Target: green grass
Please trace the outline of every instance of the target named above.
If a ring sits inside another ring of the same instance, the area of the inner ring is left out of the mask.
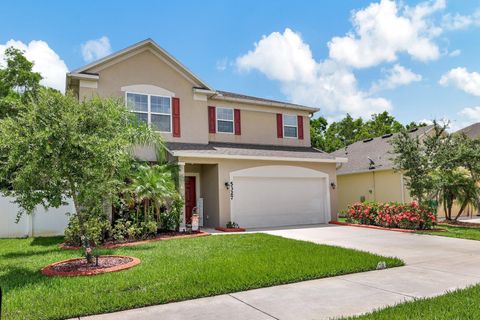
[[[473,228],[457,226],[447,226],[442,224],[437,227],[440,229],[444,229],[447,231],[436,231],[422,232],[422,234],[427,234],[441,236],[456,238],[468,239],[473,240],[480,240],[480,228]]]
[[[458,290],[435,298],[421,299],[401,304],[376,311],[372,313],[357,317],[347,318],[348,319],[377,320],[388,320],[393,319],[400,320],[404,319],[407,320],[414,319],[429,320],[476,319],[480,319],[480,307],[479,303],[480,297],[480,286],[478,285],[466,289]]]
[[[0,285],[5,291],[3,312],[5,319],[61,319],[83,315],[94,314],[183,300],[287,283],[375,269],[378,261],[386,261],[389,267],[399,266],[403,264],[401,260],[348,249],[293,240],[264,234],[245,234],[241,235],[226,235],[156,242],[134,247],[102,250],[102,254],[116,254],[136,256],[142,260],[141,264],[129,270],[101,275],[69,278],[42,276],[39,271],[44,266],[54,262],[79,256],[81,252],[60,250],[57,246],[63,238],[0,239]]]

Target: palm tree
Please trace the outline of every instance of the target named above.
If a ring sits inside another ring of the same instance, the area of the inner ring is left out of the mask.
[[[130,189],[133,193],[138,204],[143,204],[144,217],[145,221],[149,220],[151,216],[155,215],[158,224],[160,217],[160,210],[163,205],[167,205],[170,200],[174,198],[177,192],[171,172],[167,165],[159,165],[149,166],[144,165],[139,166],[138,171],[135,175],[130,186]]]
[[[462,167],[458,167],[451,170],[437,170],[432,173],[431,176],[434,186],[435,194],[439,201],[443,206],[445,214],[447,220],[452,220],[452,208],[455,201],[459,202],[461,205],[459,212],[453,220],[457,220],[458,218],[463,212],[468,205],[475,205],[478,198],[479,192],[478,188],[471,176],[468,170]]]

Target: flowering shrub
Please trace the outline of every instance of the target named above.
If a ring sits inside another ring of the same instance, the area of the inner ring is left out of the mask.
[[[356,203],[348,207],[347,212],[347,221],[354,223],[372,225],[376,225],[389,228],[413,229],[418,230],[430,229],[436,224],[436,216],[430,209],[419,206],[416,202],[408,203],[410,204],[388,203],[381,203],[367,202],[365,203]]]

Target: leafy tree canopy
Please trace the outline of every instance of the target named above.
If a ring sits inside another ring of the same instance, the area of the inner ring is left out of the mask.
[[[399,122],[391,115],[386,111],[381,113],[372,115],[370,119],[365,121],[361,118],[354,119],[351,115],[347,114],[342,120],[330,123],[323,117],[316,118],[311,120],[311,136],[312,146],[317,148],[326,152],[332,152],[339,149],[361,140],[380,136],[386,134],[399,132],[405,128],[409,129],[413,127],[425,126],[427,124],[412,122],[405,126]]]
[[[36,99],[30,99],[25,103],[20,104],[17,116],[0,119],[0,154],[4,155],[0,162],[0,176],[12,187],[2,192],[15,197],[19,206],[24,210],[20,213],[31,213],[38,204],[47,207],[57,207],[63,204],[67,198],[73,199],[82,234],[85,235],[84,222],[88,215],[101,211],[104,200],[117,195],[130,168],[133,160],[133,146],[137,144],[150,144],[156,146],[159,157],[163,156],[163,142],[160,136],[145,125],[138,123],[122,102],[110,99],[93,98],[80,103],[71,95],[63,95],[59,92],[51,89],[40,88]]]
[[[12,47],[10,47],[5,50],[5,67],[0,69],[0,118],[8,116],[14,116],[18,111],[18,104],[23,101],[24,102],[36,94],[41,86],[40,81],[42,78],[40,74],[32,71],[33,67],[33,63],[27,60],[21,51]]]

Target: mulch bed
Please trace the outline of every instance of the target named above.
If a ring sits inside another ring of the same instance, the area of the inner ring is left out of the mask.
[[[219,231],[226,232],[244,232],[247,230],[244,228],[231,228],[221,227],[217,227],[214,229]]]
[[[388,228],[379,226],[371,225],[357,224],[345,222],[333,221],[328,222],[331,224],[333,224],[347,226],[357,227],[382,230],[407,233],[429,232],[442,232],[446,231],[445,229],[441,229],[437,228],[433,229],[423,230],[402,229],[398,228]]]
[[[92,275],[104,273],[113,272],[129,269],[139,264],[141,262],[138,258],[126,256],[108,255],[106,256],[98,256],[98,265],[95,263],[89,264],[85,258],[78,258],[61,261],[49,265],[41,269],[41,273],[47,276],[62,276],[66,277],[79,276]]]
[[[152,242],[168,240],[186,238],[193,238],[211,235],[207,232],[203,231],[193,231],[188,233],[186,232],[177,232],[171,231],[173,232],[168,232],[162,233],[153,238],[145,240],[137,241],[128,241],[120,242],[110,241],[96,247],[99,248],[110,249],[122,247],[133,246],[140,245]],[[77,250],[83,247],[77,246],[73,246],[63,243],[58,246],[62,249],[69,250]]]

